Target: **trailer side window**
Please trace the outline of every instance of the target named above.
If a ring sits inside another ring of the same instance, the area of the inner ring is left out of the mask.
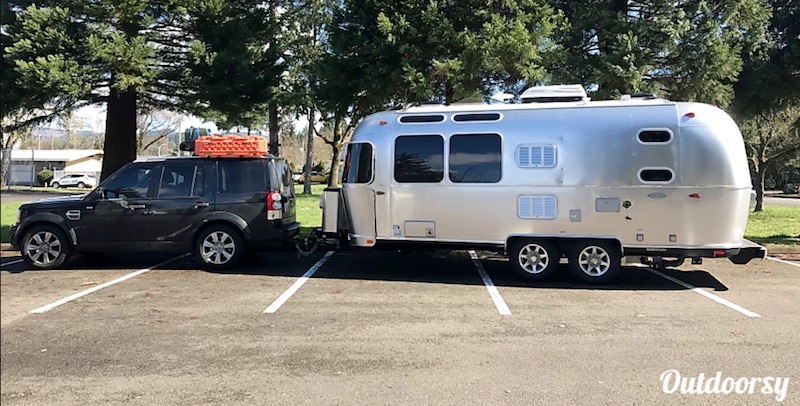
[[[640,143],[647,144],[666,144],[672,141],[673,137],[672,131],[668,129],[642,129],[638,134],[638,139]]]
[[[642,168],[639,172],[639,178],[642,182],[649,183],[669,183],[673,181],[674,175],[672,169],[668,168]]]
[[[496,183],[500,181],[502,175],[501,164],[501,137],[497,134],[462,134],[452,136],[450,140],[449,163],[449,179],[456,183]]]
[[[348,146],[344,169],[342,183],[371,183],[373,174],[373,149],[371,144],[367,143],[350,143]]]
[[[535,144],[527,144],[518,146],[516,153],[517,163],[520,168],[552,168],[556,166],[557,158],[555,145]]]
[[[416,135],[412,136],[400,136],[395,139],[395,147],[394,177],[397,182],[406,183],[437,183],[443,180],[444,166],[443,167],[444,144],[443,136],[435,135]]]

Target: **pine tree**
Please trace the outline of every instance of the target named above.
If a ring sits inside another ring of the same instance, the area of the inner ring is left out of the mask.
[[[565,83],[579,83],[590,89],[596,89],[593,98],[608,98],[640,92],[650,92],[680,100],[696,100],[728,106],[733,98],[732,86],[741,70],[745,39],[764,39],[764,27],[770,11],[762,0],[744,0],[736,2],[717,0],[692,0],[677,2],[665,0],[614,1],[580,0],[552,0],[552,5],[569,19],[569,28],[553,38],[564,47],[564,53],[549,66],[555,81]]]

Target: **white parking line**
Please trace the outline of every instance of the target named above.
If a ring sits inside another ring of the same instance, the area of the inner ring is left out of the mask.
[[[124,281],[152,270],[168,263],[187,256],[191,254],[185,254],[162,262],[151,267],[139,270],[119,278],[80,292],[52,303],[30,311],[29,313],[43,313],[61,305],[89,294],[104,288]]]
[[[658,271],[648,267],[644,269],[659,276],[693,291],[721,304],[752,318],[760,318],[761,316],[756,313],[742,307],[709,292]]]
[[[485,270],[479,260],[477,254],[473,249],[469,251],[470,256],[480,275],[496,307],[500,315],[506,316],[510,316],[511,312],[498,290]]]
[[[767,259],[786,264],[795,266],[800,267],[800,263],[793,262],[780,259],[772,257],[767,257]]]
[[[7,263],[1,264],[0,263],[0,267],[8,266],[23,262],[23,260],[22,259],[18,259],[20,260],[11,261]]]
[[[262,313],[274,313],[310,278],[327,260],[334,252],[329,250],[321,259],[304,274],[292,285],[284,292],[269,306]]]

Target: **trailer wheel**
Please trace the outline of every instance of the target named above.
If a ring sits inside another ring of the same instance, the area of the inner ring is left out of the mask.
[[[547,241],[529,240],[522,240],[514,243],[511,247],[509,254],[510,261],[516,273],[529,279],[536,280],[543,280],[553,275],[557,270],[560,258],[560,253],[555,245]]]
[[[604,284],[610,282],[618,277],[620,272],[620,257],[619,250],[615,245],[608,241],[584,241],[576,242],[573,246],[569,260],[569,267],[573,274],[579,279],[584,282],[592,284]]]

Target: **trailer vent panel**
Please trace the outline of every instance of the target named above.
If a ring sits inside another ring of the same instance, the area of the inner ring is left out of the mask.
[[[518,200],[518,216],[523,219],[555,219],[557,214],[557,202],[555,196],[549,195],[521,195]]]
[[[399,118],[400,123],[408,124],[423,123],[436,123],[445,121],[445,115],[404,115]]]
[[[501,115],[498,113],[474,113],[472,114],[457,114],[453,116],[453,121],[458,122],[464,122],[487,121],[493,122],[498,121],[501,119]]]
[[[520,145],[517,149],[517,162],[519,167],[524,168],[552,168],[556,166],[556,145],[551,145],[532,144],[530,145]]]

